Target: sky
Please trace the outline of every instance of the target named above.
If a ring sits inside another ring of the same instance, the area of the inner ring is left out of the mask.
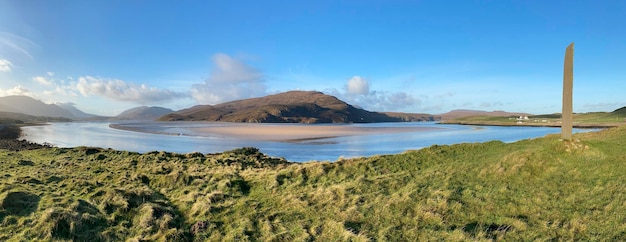
[[[49,103],[71,103],[86,113],[111,116],[137,106],[160,106],[178,110],[200,104],[213,104],[294,90],[321,91],[368,110],[440,114],[456,109],[497,110],[538,114],[556,113],[561,111],[563,64],[565,49],[570,43],[575,42],[574,67],[574,112],[611,111],[626,105],[626,1],[471,1],[325,1],[140,1],[102,0],[86,1],[0,0],[0,96],[27,95]]]

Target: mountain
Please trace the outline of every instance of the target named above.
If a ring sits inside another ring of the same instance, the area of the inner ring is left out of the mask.
[[[291,91],[264,97],[247,99],[229,102],[216,105],[199,105],[163,116],[158,120],[167,121],[211,121],[234,122],[273,123],[361,123],[384,122],[398,122],[403,120],[397,117],[392,117],[383,113],[372,112],[357,108],[344,102],[333,96],[327,95],[320,92],[310,91]]]
[[[112,118],[112,119],[117,120],[154,120],[167,114],[174,112],[173,110],[166,108],[153,106],[153,107],[142,106],[127,110]]]
[[[35,99],[30,97],[24,96],[7,96],[3,97],[0,97],[0,111],[9,112],[20,113],[35,116],[60,117],[72,119],[76,118],[71,112],[56,105],[52,104],[46,104],[41,101]]]
[[[472,110],[458,109],[445,113],[437,115],[440,116],[442,120],[450,120],[458,118],[468,117],[475,116],[492,116],[496,117],[521,116],[530,116],[533,114],[523,113],[512,112],[498,111],[486,111]]]
[[[67,103],[56,103],[55,105],[68,111],[75,117],[79,119],[87,119],[97,117],[97,115],[89,114],[82,111],[77,108],[76,108],[74,103],[69,102]]]

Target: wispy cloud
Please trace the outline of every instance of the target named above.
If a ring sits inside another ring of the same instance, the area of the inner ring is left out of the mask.
[[[503,103],[499,101],[495,101],[497,102],[481,102],[479,106],[481,108],[493,108],[503,106]]]
[[[225,54],[217,54],[213,56],[213,62],[214,66],[209,77],[202,83],[192,85],[191,92],[193,98],[198,102],[204,104],[214,104],[239,99],[261,96],[266,94],[266,90],[265,81],[262,73],[254,68],[248,65],[242,61]]]
[[[16,58],[26,57],[29,59],[34,59],[28,49],[33,46],[37,46],[35,43],[28,39],[11,33],[5,32],[0,32],[0,53],[7,55],[13,56]]]
[[[0,59],[0,72],[10,72],[12,69],[12,63],[8,60],[4,59]]]
[[[55,83],[54,82],[52,79],[48,79],[45,77],[41,76],[37,76],[33,78],[33,80],[40,84],[47,86],[51,86]]]
[[[72,86],[84,96],[96,95],[106,97],[115,100],[133,102],[141,104],[160,103],[177,99],[189,97],[187,93],[177,92],[164,89],[160,89],[153,87],[149,87],[143,84],[139,85],[132,83],[128,83],[124,81],[115,79],[107,79],[89,76],[85,76],[78,78],[78,81]]]
[[[13,65],[9,60],[4,59],[0,59],[0,72],[10,72]]]

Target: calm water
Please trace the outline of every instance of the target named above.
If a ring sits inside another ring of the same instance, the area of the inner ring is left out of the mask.
[[[352,124],[356,126],[371,127],[405,127],[409,126],[426,127],[437,127],[437,130],[415,132],[353,136],[348,136],[313,140],[295,143],[283,142],[249,140],[230,138],[208,137],[195,136],[185,128],[206,125],[212,125],[207,123],[147,123],[147,129],[156,132],[184,135],[174,135],[145,133],[121,130],[109,128],[109,122],[74,122],[70,123],[53,123],[49,125],[24,127],[25,139],[34,142],[42,143],[46,142],[59,147],[92,146],[140,152],[146,152],[156,150],[183,153],[198,151],[204,153],[216,153],[247,146],[257,147],[266,154],[277,157],[283,157],[291,161],[328,160],[333,161],[341,157],[353,157],[400,153],[407,150],[418,149],[436,144],[450,144],[470,142],[483,142],[493,140],[508,142],[531,138],[541,137],[547,134],[559,133],[561,128],[535,127],[507,127],[448,125],[441,125],[429,122],[399,123]],[[589,130],[574,129],[574,132],[584,132]]]

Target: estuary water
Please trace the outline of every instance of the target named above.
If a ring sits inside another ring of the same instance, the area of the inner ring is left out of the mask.
[[[372,124],[349,124],[347,125],[372,129],[390,127],[424,127],[419,131],[354,135],[295,141],[271,141],[195,134],[191,130],[198,127],[223,124],[179,122],[145,122],[144,132],[130,131],[110,128],[110,124],[121,124],[106,122],[72,122],[70,123],[52,123],[48,125],[23,127],[24,139],[33,142],[42,143],[46,142],[59,147],[91,146],[140,152],[163,151],[182,153],[195,152],[216,153],[243,147],[255,147],[265,154],[276,157],[283,157],[290,161],[300,162],[313,160],[324,161],[334,161],[342,157],[346,158],[377,155],[378,154],[393,154],[426,147],[436,144],[440,145],[473,142],[484,142],[494,140],[509,142],[532,138],[542,137],[548,134],[560,133],[560,128],[544,127],[501,127],[493,126],[445,125],[429,122],[378,123]],[[574,132],[592,131],[587,129],[575,129]],[[258,128],[263,128],[263,124],[259,124]]]

